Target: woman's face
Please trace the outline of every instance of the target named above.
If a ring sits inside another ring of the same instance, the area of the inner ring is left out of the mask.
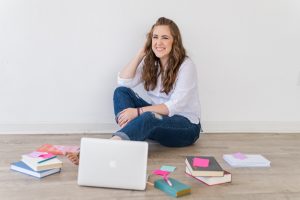
[[[171,34],[169,26],[165,25],[158,25],[160,26],[155,26],[153,30],[152,41],[152,49],[156,56],[162,61],[167,61],[169,57],[169,55],[172,49],[173,39],[172,35]]]

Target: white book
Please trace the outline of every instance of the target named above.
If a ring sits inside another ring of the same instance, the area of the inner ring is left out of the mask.
[[[243,159],[236,158],[233,154],[225,154],[224,153],[223,158],[230,166],[235,167],[270,167],[270,163],[272,163],[263,156],[259,154],[245,154],[245,158]]]
[[[10,168],[15,171],[16,171],[32,176],[39,178],[42,178],[49,175],[60,172],[60,168],[46,170],[40,171],[35,171],[33,170],[23,162],[21,161],[16,162],[12,163]]]
[[[22,155],[22,159],[21,161],[23,162],[31,168],[36,171],[40,171],[45,170],[56,168],[62,168],[62,161],[61,161],[57,158],[55,158],[45,161],[41,163],[38,163],[37,160],[38,160],[37,158],[33,158],[27,155]]]

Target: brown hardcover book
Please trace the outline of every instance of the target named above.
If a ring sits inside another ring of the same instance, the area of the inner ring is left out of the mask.
[[[224,176],[224,171],[214,157],[210,156],[187,156],[185,161],[186,165],[192,176]],[[209,160],[209,164],[208,167],[199,167],[193,166],[193,159],[195,158],[207,159]]]

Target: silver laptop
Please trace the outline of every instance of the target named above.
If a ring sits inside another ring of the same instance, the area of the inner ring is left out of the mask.
[[[140,190],[145,190],[146,186],[147,174],[148,143],[146,142],[101,139],[93,138],[82,138],[81,141],[80,156],[78,174],[78,184],[84,186],[89,186],[113,188]]]

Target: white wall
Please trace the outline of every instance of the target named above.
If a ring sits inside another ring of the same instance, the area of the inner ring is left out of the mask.
[[[300,132],[300,0],[187,0],[151,0],[111,0],[107,1],[87,0],[0,0],[0,133],[106,132],[115,130],[113,113],[112,96],[116,83],[116,74],[132,57],[141,46],[148,31],[158,17],[163,16],[173,19],[181,29],[185,46],[198,68],[200,91],[202,107],[202,120],[204,131],[257,131]]]

